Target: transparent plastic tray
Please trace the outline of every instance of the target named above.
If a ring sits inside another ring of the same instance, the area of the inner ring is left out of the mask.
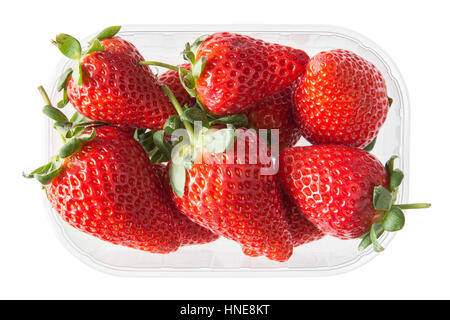
[[[166,255],[153,254],[110,244],[76,230],[63,221],[57,213],[48,206],[51,217],[58,235],[66,247],[83,262],[97,269],[117,275],[132,276],[162,276],[166,275],[179,276],[214,276],[221,275],[244,276],[309,276],[337,274],[353,269],[369,261],[377,255],[371,248],[361,253],[357,249],[359,240],[341,240],[329,237],[294,249],[294,253],[290,260],[284,263],[271,261],[264,257],[252,258],[242,254],[240,246],[232,241],[222,238],[215,242],[205,245],[182,247],[177,252]],[[133,43],[147,60],[156,60],[176,64],[183,62],[181,52],[186,42],[191,42],[200,35],[221,31],[228,31],[241,33],[265,40],[302,49],[312,56],[320,51],[341,48],[350,50],[370,61],[381,71],[386,81],[389,96],[394,100],[387,119],[381,130],[373,153],[383,162],[387,161],[392,154],[401,156],[397,164],[405,173],[405,179],[399,192],[399,202],[407,203],[408,186],[409,136],[409,105],[406,89],[401,76],[395,65],[385,52],[370,40],[359,34],[349,30],[331,26],[291,25],[287,26],[265,25],[254,26],[242,25],[167,26],[147,25],[123,26],[119,35]],[[57,76],[70,65],[70,61],[64,58],[54,72],[54,77],[49,87],[52,101],[56,104],[61,98],[56,89]],[[48,121],[48,156],[55,154],[60,145],[58,138]],[[380,241],[385,247],[392,239],[394,234],[385,234]],[[73,110],[70,104],[64,111]],[[299,144],[307,144],[303,138]]]

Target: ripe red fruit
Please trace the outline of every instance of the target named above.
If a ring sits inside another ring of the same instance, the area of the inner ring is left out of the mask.
[[[110,126],[96,129],[97,137],[86,143],[76,152],[64,160],[61,171],[46,187],[48,198],[54,208],[67,223],[84,232],[112,243],[155,253],[167,253],[176,251],[179,245],[179,237],[173,219],[172,213],[158,177],[146,153],[136,141],[122,130]]]
[[[323,238],[325,234],[312,223],[301,211],[294,202],[293,202],[285,195],[283,195],[286,216],[289,226],[289,230],[292,236],[293,242],[294,247],[309,243]]]
[[[161,129],[165,121],[175,112],[149,67],[138,64],[144,58],[131,43],[121,38],[110,38],[99,41],[105,49],[84,55],[80,61],[83,74],[83,82],[81,87],[71,76],[67,84],[67,92],[69,100],[75,109],[90,119],[125,125],[138,128]]]
[[[251,257],[258,257],[262,255],[258,253],[258,252],[248,248],[243,247],[242,250],[243,254],[244,254]]]
[[[290,86],[264,99],[250,110],[246,111],[249,127],[256,130],[261,129],[279,129],[279,149],[281,150],[285,148],[294,146],[298,142],[301,137],[301,133],[294,120],[293,115],[292,87]],[[270,133],[268,133],[268,137],[270,137]]]
[[[282,188],[298,207],[319,229],[328,234],[343,239],[352,239],[360,237],[368,232],[372,224],[380,222],[383,212],[375,210],[373,203],[374,188],[378,186],[389,187],[388,175],[384,166],[371,154],[361,149],[336,145],[315,145],[317,146],[297,147],[289,148],[282,151],[280,155],[280,169],[278,176]]]
[[[209,230],[190,220],[187,216],[182,213],[170,202],[170,206],[172,210],[175,224],[180,235],[180,246],[194,245],[199,244],[205,244],[216,240],[220,237]],[[158,164],[154,165],[154,166],[158,175],[162,182],[164,191],[166,194],[170,194],[171,190],[169,178],[167,169],[166,165]]]
[[[304,76],[300,79],[294,96],[295,103],[294,114],[298,125],[306,139],[313,144],[339,144],[362,148],[366,146],[375,138],[386,119],[389,107],[386,84],[379,70],[371,63],[356,54],[346,50],[339,49],[326,52],[322,52],[314,56],[308,63]]]
[[[172,191],[172,198],[179,209],[192,220],[227,238],[236,241],[244,247],[270,259],[278,261],[285,261],[292,255],[292,241],[285,218],[279,187],[275,175],[261,175],[261,169],[268,166],[261,163],[261,158],[256,164],[250,164],[247,144],[245,157],[239,157],[237,152],[232,156],[228,153],[214,153],[204,152],[202,162],[195,161],[191,169],[187,170],[184,194],[182,199]],[[242,130],[240,134],[246,133],[247,143],[256,143],[257,139],[256,135],[249,131]],[[265,148],[263,142],[259,141],[261,148]],[[235,142],[235,150],[237,150],[237,142]]]
[[[304,51],[281,45],[269,43],[243,35],[225,32],[212,34],[202,42],[196,55],[196,60],[200,61],[203,56],[207,58],[205,68],[196,81],[196,91],[200,100],[211,113],[219,115],[229,115],[242,112],[250,108],[264,98],[273,94],[292,84],[296,79],[302,75],[309,57]]]
[[[182,106],[188,105],[190,107],[194,105],[197,100],[189,95],[189,94],[181,84],[178,71],[173,70],[169,70],[159,75],[158,79],[161,84],[166,84],[173,93],[180,104]],[[186,70],[190,70],[190,64],[186,63],[178,66]]]
[[[320,240],[326,235],[312,223],[308,219],[300,210],[295,203],[292,202],[287,196],[283,194],[283,202],[286,216],[286,220],[289,226],[289,230],[291,234],[294,248],[314,241]],[[245,247],[242,250],[245,255],[252,257],[257,257],[261,255],[257,252]]]

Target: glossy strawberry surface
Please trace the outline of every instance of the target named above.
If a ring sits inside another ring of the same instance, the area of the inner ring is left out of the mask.
[[[97,137],[93,140],[84,144],[81,149],[66,159],[59,174],[46,188],[48,197],[53,207],[65,221],[77,229],[101,239],[112,243],[155,253],[167,253],[176,251],[179,245],[179,237],[170,208],[167,203],[167,199],[159,179],[147,155],[140,145],[123,130],[112,127],[97,128]]]
[[[199,225],[191,220],[185,215],[178,210],[173,203],[170,203],[172,210],[175,224],[180,235],[180,245],[182,246],[202,244],[208,243],[216,240],[220,237],[208,229]],[[155,167],[157,173],[162,182],[164,190],[166,194],[170,194],[171,189],[169,180],[168,171],[166,165],[160,164],[156,164]]]
[[[283,195],[286,216],[289,226],[289,230],[292,236],[293,242],[294,247],[309,243],[323,238],[325,234],[312,223],[301,211],[296,204],[292,201],[285,195]]]
[[[243,35],[225,32],[213,34],[202,42],[196,56],[197,61],[204,57],[208,58],[205,67],[196,83],[196,88],[199,99],[211,113],[219,115],[228,115],[243,112],[266,97],[278,92],[294,82],[304,71],[309,58],[303,50],[266,42]]]
[[[301,132],[294,121],[293,114],[292,87],[290,86],[264,99],[250,110],[246,111],[246,113],[249,123],[249,127],[256,130],[263,129],[278,129],[278,141],[279,149],[281,150],[285,148],[294,146],[301,138]]]
[[[83,57],[81,62],[83,73],[83,86],[78,86],[71,76],[67,86],[67,91],[69,100],[75,109],[90,119],[104,121],[139,128],[161,129],[166,119],[176,113],[160,86],[156,78],[148,66],[142,66],[138,63],[144,60],[142,56],[130,42],[120,38],[110,38],[101,41],[105,51],[94,52]]]
[[[196,99],[190,96],[180,82],[179,73],[173,70],[169,70],[158,76],[159,83],[167,85],[174,94],[176,98],[182,107],[183,106],[187,105],[190,107],[194,105],[196,101]],[[190,64],[184,64],[177,66],[190,71]]]
[[[309,220],[325,233],[343,239],[350,239],[357,238],[368,232],[372,224],[379,221],[383,212],[376,211],[373,206],[373,191],[376,186],[388,187],[388,176],[383,164],[371,154],[361,149],[337,145],[316,145],[304,147],[294,147],[283,150],[280,155],[280,169],[278,173],[278,178],[282,188]]]
[[[287,196],[283,194],[282,197],[285,211],[286,219],[288,223],[289,227],[289,231],[292,237],[293,246],[296,247],[315,241],[319,240],[326,235],[312,223],[308,219],[300,210],[295,203],[290,200]],[[243,246],[242,251],[245,255],[252,257],[257,257],[262,256],[257,251],[244,247]]]
[[[275,175],[263,175],[261,169],[268,166],[262,164],[263,160],[250,164],[248,149],[244,154],[238,154],[220,153],[212,154],[205,152],[202,163],[195,163],[187,173],[184,197],[180,198],[172,191],[172,197],[178,208],[191,219],[217,233],[237,242],[249,250],[277,261],[285,261],[291,256],[293,247],[288,225],[285,219],[281,195]],[[247,131],[247,141],[256,142],[257,138],[253,133]]]
[[[375,138],[386,119],[389,107],[386,85],[381,73],[373,64],[352,52],[345,50],[339,49],[326,52],[322,52],[312,57],[307,66],[304,76],[300,79],[295,94],[295,103],[294,114],[298,125],[304,137],[313,144],[339,144],[356,147],[364,148]]]

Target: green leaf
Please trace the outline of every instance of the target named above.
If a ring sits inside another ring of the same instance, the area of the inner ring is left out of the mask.
[[[206,35],[203,35],[194,40],[193,44],[190,47],[190,49],[196,57],[198,50],[205,39],[206,40],[210,35],[208,34],[204,34]]]
[[[34,178],[40,182],[41,184],[46,185],[50,183],[59,173],[62,167],[62,162],[56,159],[51,161],[45,165],[38,168],[29,174],[24,174],[22,175],[26,178]]]
[[[57,91],[59,92],[66,88],[68,80],[69,80],[71,73],[72,75],[73,70],[72,68],[68,68],[62,73],[58,79],[57,84]]]
[[[137,129],[136,133],[138,134],[137,136],[137,140],[142,146],[147,153],[150,153],[155,147],[155,145],[153,141],[153,136],[155,132],[156,131],[151,130],[146,132],[142,132],[140,133]],[[141,130],[146,130],[144,129],[138,129]]]
[[[164,132],[170,135],[176,130],[180,128],[182,128],[182,122],[179,115],[173,115],[173,116],[169,117],[164,124],[163,128]]]
[[[76,61],[73,68],[73,72],[72,74],[74,81],[79,85],[77,86],[82,86],[83,82],[83,75],[82,66],[80,62],[78,61]]]
[[[169,171],[170,184],[173,190],[178,197],[182,198],[184,194],[185,185],[186,177],[186,170],[182,162],[177,161],[173,161],[170,166]]]
[[[68,125],[69,122],[55,122],[54,124],[54,128],[65,138],[70,138],[72,137],[71,126]]]
[[[390,107],[391,107],[393,103],[393,99],[390,97],[388,97],[389,108]]]
[[[405,223],[405,216],[401,209],[397,207],[393,207],[384,215],[382,223],[383,227],[386,231],[393,232],[399,231],[400,230],[404,227]]]
[[[92,128],[92,130],[90,134],[88,135],[83,135],[78,137],[79,141],[82,143],[88,142],[92,140],[97,136],[95,128]]]
[[[86,54],[90,54],[94,52],[102,51],[104,50],[104,46],[102,45],[98,39],[94,39],[91,44],[89,48],[86,52]]]
[[[224,125],[231,124],[235,127],[238,128],[243,127],[247,127],[248,125],[248,119],[246,115],[242,114],[235,114],[235,115],[219,118],[212,121],[211,121],[210,125]]]
[[[121,26],[111,26],[107,28],[106,28],[99,33],[94,39],[90,41],[90,43],[94,42],[96,40],[101,40],[114,37],[120,30],[121,28]]]
[[[51,119],[57,122],[67,122],[68,120],[64,113],[52,106],[48,105],[47,105],[43,107],[42,112]]]
[[[62,146],[58,152],[58,156],[61,158],[66,158],[70,156],[76,152],[80,149],[83,143],[90,141],[96,137],[96,132],[93,128],[91,134],[87,135],[80,136],[76,136],[70,139]]]
[[[180,71],[179,74],[180,83],[181,83],[184,89],[188,92],[190,96],[195,98],[197,95],[196,91],[195,90],[195,80],[192,75],[192,73],[185,75]]]
[[[192,52],[191,47],[189,43],[186,43],[184,51],[182,52],[183,56],[183,58],[191,63],[191,65],[195,64],[195,55],[193,51]]]
[[[373,197],[373,205],[376,210],[384,211],[388,211],[391,208],[393,199],[391,192],[382,186],[378,186],[374,188]]]
[[[397,157],[399,156],[394,155],[386,162],[385,167],[387,171],[389,177],[390,176],[391,176],[394,170],[395,159],[399,158]]]
[[[399,169],[395,169],[391,174],[389,178],[389,186],[391,191],[395,191],[400,185],[401,184],[404,177],[404,173],[400,170]]]
[[[78,138],[74,137],[69,140],[62,146],[58,152],[58,156],[61,158],[66,158],[68,157],[80,149],[82,144],[79,140]]]
[[[156,150],[151,157],[151,159],[150,159],[153,164],[158,163],[165,162],[164,159],[165,159],[164,155],[160,150]]]
[[[379,244],[378,239],[377,233],[376,230],[375,225],[372,225],[370,231],[369,236],[374,248],[375,252],[380,252],[384,251],[384,248]]]
[[[67,92],[67,90],[68,89],[64,88],[63,95],[63,99],[57,103],[57,107],[61,109],[65,107],[68,104],[69,100]]]
[[[365,249],[372,244],[372,241],[370,237],[370,232],[363,236],[362,240],[359,245],[358,249],[361,251]],[[382,226],[378,224],[374,226],[377,239],[384,233],[384,230]]]
[[[377,139],[377,137],[375,137],[363,150],[367,151],[368,152],[372,151],[376,143]]]
[[[134,132],[133,136],[135,140],[139,142],[139,137],[146,132],[146,129],[138,128],[137,127],[134,131]]]
[[[153,140],[155,144],[161,152],[165,157],[165,159],[170,159],[171,157],[171,152],[172,150],[170,145],[165,141],[164,136],[164,131],[162,130],[158,130],[160,131],[156,131],[153,136]]]
[[[66,34],[58,34],[53,42],[58,48],[61,52],[62,54],[71,59],[76,60],[80,59],[82,54],[81,47],[81,46],[78,40],[71,36]]]
[[[75,112],[70,119],[70,122],[74,123],[90,121],[92,120],[90,119],[78,112]]]
[[[209,127],[209,122],[206,113],[202,110],[199,108],[193,107],[185,110],[181,116],[180,119],[192,123],[193,125],[195,121],[200,121],[202,122],[202,126],[207,127]]]
[[[235,131],[231,127],[226,129],[222,129],[215,132],[211,134],[207,134],[203,136],[203,145],[209,152],[214,153],[220,153],[224,152],[234,143],[235,137]]]
[[[192,73],[192,74],[194,78],[199,78],[205,67],[207,61],[207,57],[203,56],[198,62],[197,60],[193,66]]]

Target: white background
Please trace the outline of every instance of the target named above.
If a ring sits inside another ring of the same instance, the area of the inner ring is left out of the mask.
[[[81,1],[3,1],[0,10],[0,66],[1,141],[0,208],[0,298],[79,298],[212,299],[300,299],[335,298],[450,298],[449,209],[444,203],[449,198],[448,143],[450,122],[450,25],[448,1],[324,1],[262,1],[211,1]],[[121,24],[210,23],[230,24],[234,23],[325,24],[337,25],[355,30],[379,44],[397,64],[408,87],[412,107],[411,126],[411,144],[410,201],[431,201],[434,207],[425,211],[410,211],[407,215],[407,224],[385,252],[367,265],[344,275],[320,278],[121,278],[101,273],[81,263],[67,251],[56,238],[51,226],[38,184],[21,178],[21,172],[37,166],[43,160],[44,140],[44,125],[40,111],[42,102],[35,88],[48,80],[61,55],[48,41],[57,33],[65,32],[82,38],[106,26]]]

